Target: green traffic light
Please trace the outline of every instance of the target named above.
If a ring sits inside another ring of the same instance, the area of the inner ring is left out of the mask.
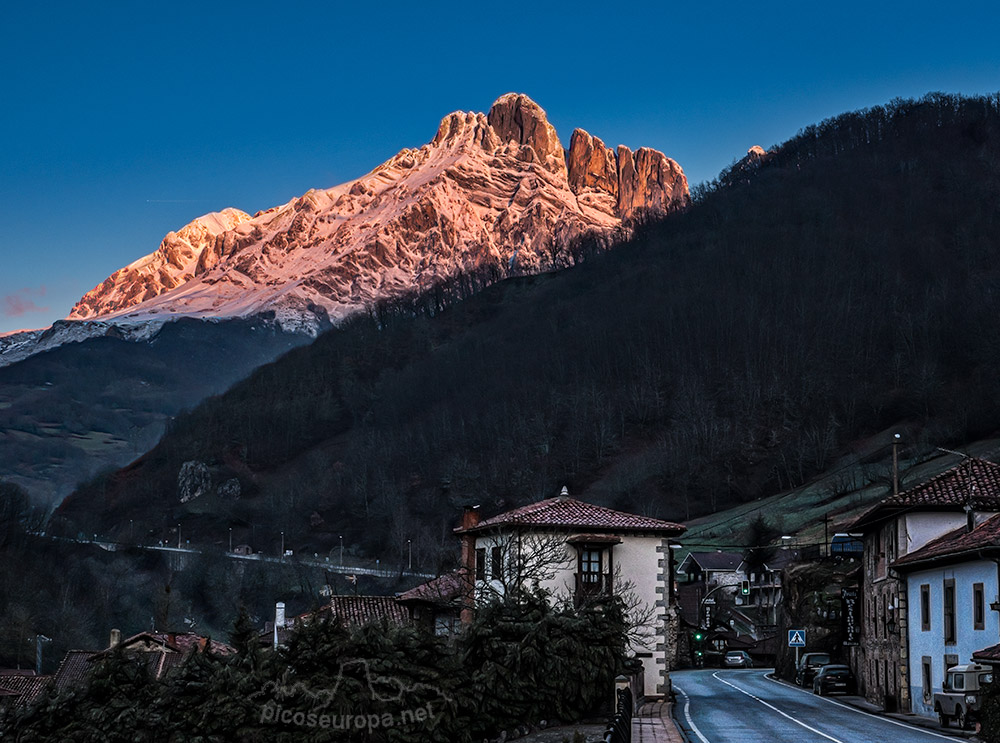
[[[703,637],[702,633],[695,633],[693,638],[697,641],[702,641]]]

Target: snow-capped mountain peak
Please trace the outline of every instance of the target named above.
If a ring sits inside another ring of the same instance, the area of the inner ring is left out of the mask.
[[[687,182],[677,163],[650,149],[609,148],[578,128],[566,151],[541,107],[525,95],[510,93],[498,99],[487,114],[457,111],[443,118],[434,139],[419,149],[406,149],[357,180],[328,189],[312,191],[252,217],[234,208],[206,215],[164,238],[158,250],[117,271],[79,301],[67,319],[133,324],[185,316],[209,318],[244,317],[271,311],[285,328],[311,331],[379,300],[425,290],[466,272],[496,268],[496,275],[533,272],[570,263],[574,241],[587,233],[603,239],[618,233],[640,209],[666,214],[688,204]]]

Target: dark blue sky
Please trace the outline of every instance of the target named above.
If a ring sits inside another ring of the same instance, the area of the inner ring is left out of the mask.
[[[802,127],[840,112],[934,91],[985,93],[1000,90],[1000,4],[994,2],[885,4],[852,1],[832,4],[778,2],[450,3],[242,3],[206,9],[195,3],[53,3],[4,9],[0,26],[0,143],[0,200],[4,215],[0,241],[0,331],[43,326],[68,313],[74,301],[116,269],[155,249],[165,233],[207,212],[233,205],[251,213],[286,201],[313,187],[328,187],[363,174],[402,148],[429,142],[442,116],[455,109],[485,111],[496,97],[510,90],[527,93],[546,109],[564,144],[577,125],[612,145],[653,146],[680,162],[693,184],[711,178],[754,143],[769,146],[787,139]]]

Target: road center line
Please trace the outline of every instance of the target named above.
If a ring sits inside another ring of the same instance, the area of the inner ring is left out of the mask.
[[[685,700],[684,713],[686,720],[689,726],[702,743],[710,743],[710,741],[703,735],[694,722],[690,713],[690,697],[677,685],[673,683],[673,688],[683,696]]]
[[[910,730],[916,731],[930,736],[934,736],[952,742],[965,740],[963,739],[945,735],[919,727],[911,725],[880,715],[874,714],[834,700],[827,697],[818,697],[818,695],[813,695],[826,702],[842,708],[859,714],[877,718],[885,722]],[[764,678],[774,683],[784,686],[790,686],[790,685],[771,677],[765,673]],[[810,692],[797,686],[792,686],[795,690],[805,694],[811,694]]]
[[[766,701],[758,697],[728,681],[719,677],[717,672],[712,674],[713,678],[726,685],[755,700],[793,722],[809,730],[834,743],[845,743],[825,733],[788,714]]]

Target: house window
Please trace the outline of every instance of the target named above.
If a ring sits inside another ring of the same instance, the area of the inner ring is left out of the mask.
[[[503,563],[502,548],[499,546],[493,546],[491,553],[491,580],[502,580],[502,571]]]
[[[929,703],[931,699],[932,689],[931,657],[924,656],[921,660],[921,665],[922,693],[924,702]]]
[[[476,580],[485,580],[486,574],[486,552],[485,548],[477,548],[476,551],[475,576]]]
[[[920,586],[920,607],[921,631],[930,631],[931,627],[930,596],[930,587],[927,583]]]
[[[600,551],[592,549],[586,549],[581,552],[580,565],[581,579],[583,583],[590,584],[596,584],[600,582],[601,564],[601,555]]]
[[[943,596],[943,608],[944,642],[947,644],[956,644],[955,607],[955,584],[954,579],[947,579],[944,581]]]
[[[984,583],[977,583],[973,585],[973,607],[974,629],[979,630],[985,629],[985,608]]]

